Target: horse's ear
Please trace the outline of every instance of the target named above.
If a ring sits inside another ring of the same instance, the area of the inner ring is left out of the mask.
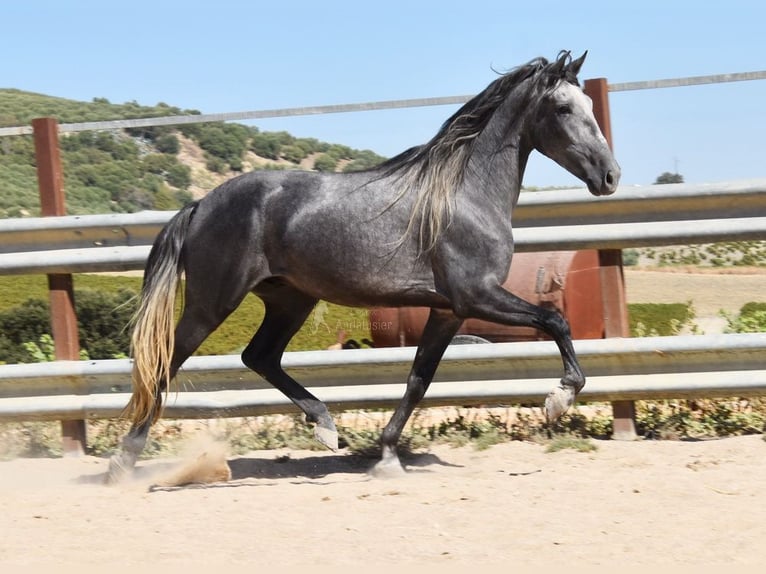
[[[564,74],[567,67],[567,64],[571,57],[569,51],[561,51],[558,56],[557,60],[551,65],[550,72],[552,77],[563,77]]]
[[[578,59],[572,61],[568,67],[568,71],[572,76],[576,77],[578,76],[583,63],[588,53],[587,49],[580,58],[576,58]]]

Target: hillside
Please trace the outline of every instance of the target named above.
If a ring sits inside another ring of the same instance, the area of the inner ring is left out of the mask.
[[[286,132],[262,132],[258,128],[234,123],[206,123],[171,127],[159,127],[64,134],[60,137],[68,212],[74,214],[132,212],[148,209],[170,210],[175,209],[210,190],[219,183],[239,173],[253,169],[310,169],[322,171],[360,170],[386,159],[369,150],[356,150],[343,145],[321,142],[313,138],[297,138]],[[90,102],[82,102],[12,89],[0,89],[0,127],[27,125],[36,117],[51,116],[64,123],[200,113],[160,103],[155,106],[142,106],[134,102],[114,105],[104,98],[95,98]],[[0,138],[0,217],[37,216],[39,211],[33,140],[31,136],[6,136]]]

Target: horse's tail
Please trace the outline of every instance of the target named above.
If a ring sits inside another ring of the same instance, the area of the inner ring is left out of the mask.
[[[132,374],[132,395],[125,410],[130,416],[134,426],[141,425],[148,421],[153,424],[161,414],[161,401],[158,396],[158,389],[162,381],[168,390],[171,382],[171,363],[175,345],[175,301],[184,267],[181,255],[189,224],[198,203],[193,202],[182,209],[167,223],[154,242],[146,266],[138,309],[133,318],[133,329],[131,341],[131,353],[134,359]]]

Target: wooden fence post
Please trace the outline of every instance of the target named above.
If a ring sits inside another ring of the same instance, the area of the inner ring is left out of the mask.
[[[605,331],[605,337],[629,337],[630,334],[621,251],[616,249],[599,250],[599,261]],[[584,81],[584,92],[592,99],[594,115],[610,147],[613,148],[607,82],[603,77]],[[616,440],[635,440],[637,436],[635,425],[635,403],[631,401],[612,401],[613,417],[613,431],[612,438]]]
[[[42,216],[57,216],[66,215],[66,210],[63,186],[63,174],[60,157],[58,137],[58,124],[55,118],[37,118],[32,121],[33,128],[39,190]],[[51,324],[56,360],[79,360],[79,344],[78,327],[74,303],[73,279],[71,274],[49,274],[48,278]],[[65,456],[75,456],[84,454],[87,442],[85,421],[81,420],[61,421],[62,433],[62,449]]]

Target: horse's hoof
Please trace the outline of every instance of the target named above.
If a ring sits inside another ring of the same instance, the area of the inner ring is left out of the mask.
[[[315,439],[321,444],[336,453],[338,449],[338,434],[334,427],[330,429],[317,424],[315,427],[314,432]]]
[[[371,468],[369,472],[370,475],[376,478],[385,478],[385,479],[402,477],[407,473],[398,458],[391,458],[389,459],[382,459]]]
[[[132,472],[135,463],[126,463],[122,454],[116,454],[111,457],[109,461],[109,468],[105,478],[105,483],[108,485],[114,485],[125,481]]]
[[[569,387],[556,387],[548,394],[545,400],[545,407],[546,421],[553,422],[559,419],[572,405],[575,399],[575,392],[573,388]]]

